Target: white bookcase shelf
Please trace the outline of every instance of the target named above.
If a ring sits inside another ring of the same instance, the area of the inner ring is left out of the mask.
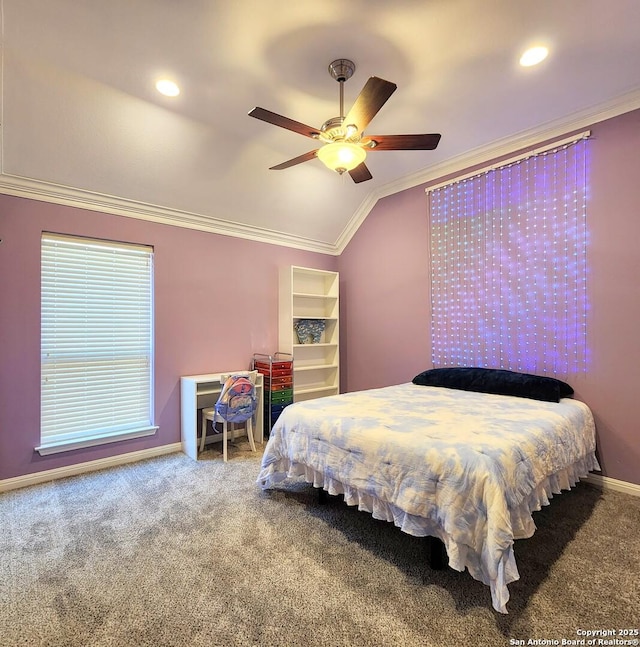
[[[339,276],[337,272],[294,266],[282,268],[280,275],[279,298],[279,350],[294,355],[294,401],[306,400],[339,393]],[[325,328],[319,343],[300,344],[295,331],[295,322],[302,319],[319,319],[325,321]]]

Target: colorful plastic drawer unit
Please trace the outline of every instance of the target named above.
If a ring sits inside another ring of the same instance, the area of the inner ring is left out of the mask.
[[[264,377],[264,424],[265,430],[268,434],[272,427],[286,406],[293,402],[293,359],[291,355],[286,353],[275,353],[274,355],[254,354],[253,361],[253,368],[259,371]]]

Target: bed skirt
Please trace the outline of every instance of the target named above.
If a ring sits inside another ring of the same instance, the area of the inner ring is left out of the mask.
[[[490,587],[493,608],[498,612],[507,614],[506,605],[509,599],[508,584],[519,579],[512,543],[503,552],[500,558],[494,563],[490,563],[470,547],[455,541],[435,520],[410,514],[389,503],[328,476],[304,464],[291,461],[287,458],[281,458],[262,469],[257,481],[262,489],[271,489],[287,481],[308,483],[333,495],[343,495],[345,503],[369,513],[376,519],[392,522],[403,532],[417,537],[432,536],[439,538],[445,546],[451,567],[458,571],[468,570],[472,577]],[[527,495],[523,497],[521,503],[510,511],[512,536],[514,540],[532,537],[536,528],[531,513],[549,504],[553,495],[572,488],[581,478],[587,476],[589,472],[600,468],[594,452],[590,453],[569,466],[544,479]]]

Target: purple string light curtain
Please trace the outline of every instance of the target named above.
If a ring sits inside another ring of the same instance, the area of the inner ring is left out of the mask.
[[[432,360],[434,366],[478,366],[557,375],[566,375],[586,370],[587,360],[586,330],[587,308],[587,139],[583,138],[561,146],[429,191],[432,321]]]

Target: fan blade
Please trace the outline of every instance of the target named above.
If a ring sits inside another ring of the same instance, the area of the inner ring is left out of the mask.
[[[376,77],[370,77],[351,109],[343,121],[344,126],[355,125],[359,133],[363,131],[392,94],[397,88],[396,84],[390,82]]]
[[[437,147],[441,137],[441,134],[417,134],[415,135],[372,135],[362,139],[360,143],[368,149],[372,151],[387,150],[432,150]],[[375,144],[369,148],[371,141]]]
[[[369,170],[366,166],[364,162],[363,162],[355,168],[348,172],[355,183],[360,183],[372,179],[372,176]]]
[[[319,130],[304,124],[259,107],[256,107],[247,114],[250,116],[289,130],[311,138],[317,138],[319,134]]]
[[[317,155],[317,150],[313,150],[306,153],[297,157],[293,158],[278,165],[271,167],[270,166],[270,170],[282,170],[315,158]]]

